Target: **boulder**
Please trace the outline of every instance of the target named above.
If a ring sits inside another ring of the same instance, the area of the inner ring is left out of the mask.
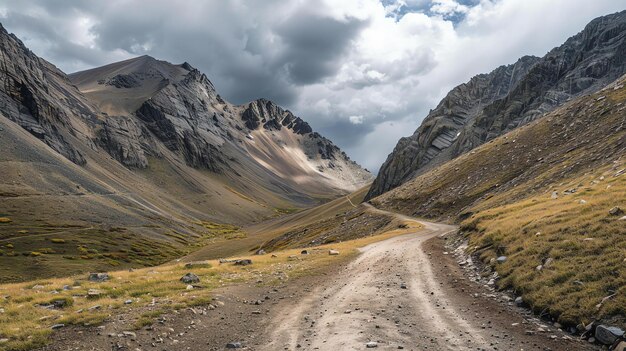
[[[377,348],[378,346],[377,342],[371,341],[366,343],[366,348]]]
[[[609,210],[609,214],[615,216],[623,214],[624,212],[621,208],[616,206],[617,207],[614,207]]]
[[[242,344],[239,342],[231,342],[227,344],[226,343],[226,348],[229,349],[235,349],[242,348]]]
[[[199,277],[196,275],[192,273],[186,273],[182,278],[181,276],[180,281],[186,284],[199,283],[200,281]]]
[[[523,306],[524,304],[523,298],[520,296],[518,296],[515,300],[515,304],[519,307]]]
[[[619,328],[610,326],[602,325],[597,325],[594,335],[597,341],[603,344],[608,345],[612,345],[616,340],[624,335],[624,330]]]
[[[251,265],[252,264],[252,260],[250,259],[239,259],[241,260],[236,260],[234,263],[234,265],[243,266]]]
[[[187,269],[200,268],[209,268],[212,266],[207,262],[188,262],[190,263],[186,263],[184,267]]]
[[[331,250],[333,249],[329,250],[329,255],[339,255],[339,251],[335,250]]]
[[[87,293],[87,297],[90,298],[97,298],[101,296],[101,291],[96,289],[89,289]]]
[[[309,251],[307,250],[302,250],[301,253],[303,255],[308,255],[309,253]]]
[[[106,273],[90,273],[88,279],[89,281],[94,282],[103,282],[109,280],[110,276]]]

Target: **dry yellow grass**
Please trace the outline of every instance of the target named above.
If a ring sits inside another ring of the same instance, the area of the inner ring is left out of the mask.
[[[111,280],[101,283],[89,282],[86,275],[57,279],[38,280],[33,282],[0,285],[0,310],[0,339],[9,339],[0,344],[0,350],[24,350],[45,344],[54,324],[77,325],[91,325],[100,323],[115,314],[140,312],[142,308],[151,305],[156,306],[143,315],[138,315],[135,325],[139,327],[151,323],[160,313],[193,305],[208,304],[214,289],[231,283],[260,280],[265,284],[271,284],[314,272],[318,269],[343,262],[358,254],[358,248],[380,240],[414,231],[420,226],[411,222],[408,228],[392,230],[381,235],[311,248],[309,255],[300,255],[300,249],[287,250],[275,253],[276,257],[269,255],[238,257],[252,259],[254,264],[247,266],[235,266],[231,263],[221,264],[217,261],[210,261],[186,269],[184,263],[175,263],[130,271],[109,272]],[[186,285],[178,280],[189,271],[200,277],[200,287],[188,290]],[[58,300],[65,301],[65,307],[54,309],[40,307]],[[101,293],[99,297],[88,297],[89,290],[95,289]],[[332,257],[328,253],[329,248],[339,250],[341,255]],[[72,287],[68,291],[64,286]],[[125,304],[129,299],[133,303]]]
[[[626,221],[621,219],[622,215],[609,215],[610,209],[617,206],[626,208],[626,175],[615,176],[619,169],[624,169],[624,163],[613,165],[559,184],[546,192],[509,205],[486,209],[464,221],[461,226],[470,234],[470,249],[477,253],[484,262],[494,265],[501,278],[498,284],[502,288],[514,288],[537,313],[544,312],[557,318],[561,324],[573,325],[611,316],[623,319],[626,314]],[[504,264],[495,264],[493,260],[502,254],[509,257]],[[553,198],[552,191],[557,191],[558,198]],[[612,297],[600,304],[607,295]]]

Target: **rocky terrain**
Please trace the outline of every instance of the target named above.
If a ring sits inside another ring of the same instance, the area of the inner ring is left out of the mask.
[[[330,141],[312,130],[306,122],[268,100],[261,99],[237,107],[221,98],[207,77],[187,63],[176,65],[144,56],[67,76],[50,63],[34,55],[19,39],[0,27],[0,164],[0,215],[3,219],[0,237],[0,281],[16,281],[31,278],[122,266],[153,265],[187,253],[219,236],[237,240],[246,234],[232,234],[230,229],[219,229],[222,224],[245,225],[325,202],[363,187],[372,177]]]
[[[552,50],[542,58],[524,57],[514,64],[500,67],[488,74],[479,75],[453,89],[426,118],[413,135],[400,140],[381,168],[366,198],[370,199],[398,186],[429,169],[467,152],[484,143],[530,122],[576,97],[595,92],[626,73],[626,11],[594,19],[584,30],[569,39],[562,45]]]

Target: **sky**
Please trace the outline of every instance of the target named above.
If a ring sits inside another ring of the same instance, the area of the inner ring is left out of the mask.
[[[500,65],[513,63],[523,55],[542,56],[581,30],[593,18],[626,9],[626,0],[248,0],[150,0],[109,0],[105,1],[39,0],[24,1],[0,0],[0,23],[23,40],[32,51],[69,73],[145,54],[174,63],[188,62],[206,74],[224,98],[233,103],[241,104],[261,97],[273,100],[309,122],[313,128],[342,148],[353,159],[375,173],[401,137],[411,135],[431,109],[455,86],[480,73],[488,73]]]

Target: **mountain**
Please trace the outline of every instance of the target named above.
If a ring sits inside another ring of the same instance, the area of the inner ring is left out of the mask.
[[[87,98],[106,114],[105,122],[97,137],[97,143],[119,161],[127,166],[145,168],[154,144],[160,144],[183,159],[190,167],[207,169],[218,174],[235,174],[239,177],[252,179],[262,177],[268,180],[264,186],[277,193],[297,194],[301,197],[320,194],[324,196],[353,191],[369,181],[371,176],[354,162],[329,140],[314,132],[306,122],[268,100],[260,99],[241,106],[235,106],[222,99],[206,76],[187,63],[176,65],[145,56],[90,70],[71,74],[69,78]],[[120,125],[129,115],[133,122]],[[127,132],[137,137],[128,138]]]
[[[187,253],[200,245],[245,236],[237,227],[333,199],[365,185],[373,178],[330,141],[312,130],[306,122],[268,100],[260,99],[238,107],[222,99],[207,77],[187,63],[176,65],[144,56],[69,75],[34,54],[16,37],[0,27],[0,183],[0,281],[12,281],[121,266],[153,265]]]
[[[582,32],[570,38],[562,45],[552,50],[542,58],[524,57],[514,64],[500,67],[490,73],[476,76],[469,81],[454,88],[425,119],[413,135],[401,139],[382,166],[366,198],[370,199],[400,185],[425,171],[467,152],[505,133],[528,123],[574,98],[595,92],[626,73],[626,10],[618,13],[598,18],[589,23]]]
[[[462,246],[457,252],[469,252],[473,257],[468,260],[479,264],[481,276],[495,279],[498,289],[510,289],[536,312],[551,317],[569,329],[599,320],[626,325],[621,306],[626,303],[626,296],[620,293],[609,299],[604,298],[623,288],[626,271],[623,250],[626,245],[625,217],[622,212],[626,206],[626,74],[597,93],[575,98],[540,118],[488,142],[467,153],[422,173],[398,187],[370,200],[375,207],[401,213],[462,223],[458,244]],[[499,264],[495,258],[503,256],[507,261]]]

